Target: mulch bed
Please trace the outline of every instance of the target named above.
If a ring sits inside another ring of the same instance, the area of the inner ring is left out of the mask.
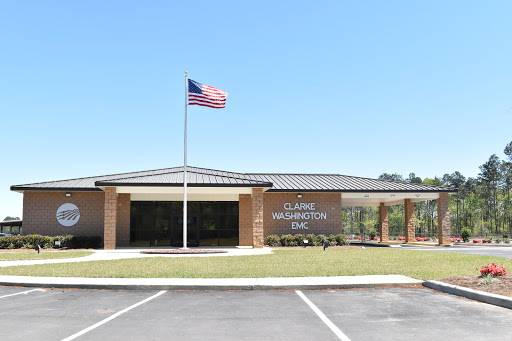
[[[219,250],[194,249],[163,249],[161,250],[148,250],[140,251],[140,253],[145,254],[202,254],[221,253],[227,253],[227,251]]]
[[[308,249],[323,249],[323,246],[306,246],[308,247],[301,246],[297,246],[275,247],[273,246],[270,248],[275,249],[303,249],[307,248]],[[328,249],[359,249],[362,247],[360,246],[329,246]]]
[[[482,278],[478,276],[453,276],[437,280],[439,281],[450,284],[468,288],[475,290],[483,291],[495,294],[512,297],[512,274],[508,274],[504,276],[497,277],[497,281],[489,285],[485,285],[481,284]]]

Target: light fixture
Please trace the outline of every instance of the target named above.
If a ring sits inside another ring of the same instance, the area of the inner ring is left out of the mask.
[[[298,199],[302,198],[302,194],[297,194],[297,198],[300,198]]]
[[[65,196],[67,197],[71,197],[71,193],[66,193]]]

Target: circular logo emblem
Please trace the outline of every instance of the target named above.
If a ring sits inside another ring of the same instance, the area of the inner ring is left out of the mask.
[[[67,227],[75,225],[78,221],[80,217],[80,212],[77,206],[71,203],[65,203],[59,207],[57,211],[56,216],[57,219],[60,224]]]

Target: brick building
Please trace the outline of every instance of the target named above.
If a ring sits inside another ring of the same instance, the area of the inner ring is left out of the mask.
[[[363,178],[334,174],[260,174],[227,172],[187,166],[188,199],[187,236],[189,246],[234,245],[262,247],[267,236],[273,234],[315,233],[334,234],[342,233],[342,206],[380,206],[380,220],[379,229],[381,241],[388,241],[388,205],[405,204],[405,241],[414,241],[415,235],[414,202],[438,199],[439,244],[449,244],[450,230],[448,196],[458,190],[453,188]],[[98,235],[104,237],[104,249],[113,249],[117,246],[181,246],[183,242],[183,167],[12,186],[11,190],[23,193],[23,234],[59,235],[63,234],[84,235]]]

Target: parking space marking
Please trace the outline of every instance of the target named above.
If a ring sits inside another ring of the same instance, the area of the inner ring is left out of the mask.
[[[45,292],[45,290],[43,289],[33,289],[31,290],[30,290],[13,294],[6,295],[2,296],[0,296],[0,300],[2,298],[14,296],[18,295],[25,294],[25,295],[31,292],[37,292],[35,291],[41,292]]]
[[[325,314],[323,314],[321,310],[304,295],[301,291],[297,290],[298,291],[295,291],[308,305],[333,332],[337,335],[340,340],[345,341],[350,341],[350,339],[335,325],[330,320]]]
[[[63,341],[68,341],[73,340],[78,337],[108,322],[129,311],[130,310],[135,308],[165,293],[166,291],[167,290],[162,290],[156,294],[137,303],[120,311],[101,321],[89,327],[62,340]]]

